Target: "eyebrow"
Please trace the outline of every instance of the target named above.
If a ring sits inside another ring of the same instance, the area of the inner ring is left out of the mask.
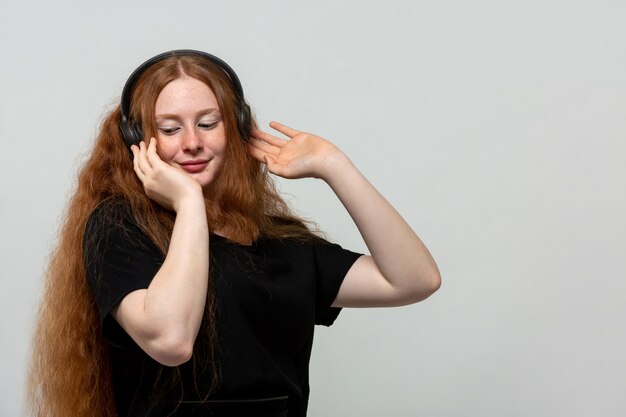
[[[195,115],[197,117],[208,115],[215,113],[219,114],[219,109],[215,108],[208,108],[210,109],[206,109],[198,111]],[[176,114],[159,114],[154,117],[157,119],[165,120],[168,119],[178,120],[180,119],[180,115]]]

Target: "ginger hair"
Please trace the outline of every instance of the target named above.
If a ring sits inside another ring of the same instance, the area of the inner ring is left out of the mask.
[[[116,416],[108,354],[96,305],[87,280],[83,254],[83,236],[87,222],[93,210],[106,199],[121,198],[127,202],[135,222],[165,255],[175,219],[175,215],[148,198],[133,169],[132,160],[119,131],[121,113],[118,105],[106,115],[86,161],[78,172],[76,188],[66,207],[56,245],[50,255],[34,335],[31,365],[28,381],[28,403],[30,414],[39,417],[109,417]],[[131,101],[131,119],[140,121],[146,138],[156,135],[154,108],[158,95],[169,82],[185,76],[195,78],[205,83],[215,93],[223,120],[227,139],[224,165],[213,191],[213,198],[205,201],[209,225],[227,230],[230,239],[240,242],[253,241],[261,235],[282,239],[308,240],[317,238],[303,220],[294,215],[278,193],[266,169],[249,155],[236,123],[236,94],[227,75],[219,67],[202,57],[179,55],[157,62],[146,70],[135,86]],[[209,355],[202,360],[212,360],[216,347],[214,319],[215,302],[213,291],[209,285],[203,329],[198,337],[208,337]],[[194,356],[207,356],[194,350]]]

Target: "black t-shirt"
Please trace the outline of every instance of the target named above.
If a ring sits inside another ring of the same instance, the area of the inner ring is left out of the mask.
[[[331,307],[343,279],[352,265],[360,255],[322,240],[303,243],[287,240],[260,238],[250,246],[238,244],[216,235],[210,234],[210,247],[212,282],[217,301],[217,320],[219,386],[209,399],[250,399],[289,396],[289,417],[305,416],[308,402],[308,369],[313,339],[314,324],[331,325],[341,309]],[[96,208],[89,219],[84,237],[84,251],[87,274],[100,314],[104,335],[110,349],[115,398],[119,416],[167,415],[178,401],[197,401],[203,399],[211,380],[211,366],[201,369],[193,360],[175,368],[163,366],[151,358],[130,338],[109,313],[128,293],[148,286],[165,259],[158,249],[134,222],[127,204],[121,200],[110,200]],[[200,336],[195,347],[205,341]]]

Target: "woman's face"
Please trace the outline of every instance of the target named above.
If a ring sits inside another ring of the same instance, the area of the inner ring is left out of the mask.
[[[217,101],[213,92],[206,84],[194,78],[184,77],[175,80],[166,85],[157,98],[155,108],[157,132],[158,154],[164,161],[173,166],[181,168],[191,175],[206,192],[218,176],[223,165],[226,142],[225,131]]]

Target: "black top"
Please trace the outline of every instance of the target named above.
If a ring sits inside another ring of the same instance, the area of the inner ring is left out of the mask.
[[[289,417],[305,416],[309,394],[308,369],[315,324],[332,325],[341,309],[331,307],[343,279],[352,265],[360,255],[320,239],[305,243],[261,237],[250,246],[241,245],[216,235],[210,234],[210,247],[212,282],[217,301],[217,317],[219,386],[209,399],[252,399],[288,396]],[[113,200],[102,204],[93,212],[87,224],[83,245],[88,279],[101,317],[104,336],[110,348],[115,399],[120,417],[168,415],[180,401],[197,401],[203,398],[210,381],[211,367],[202,368],[192,360],[176,368],[164,367],[151,358],[130,338],[109,313],[129,292],[147,287],[165,259],[158,249],[133,221],[127,204],[120,200]],[[206,341],[198,337],[194,352]]]

